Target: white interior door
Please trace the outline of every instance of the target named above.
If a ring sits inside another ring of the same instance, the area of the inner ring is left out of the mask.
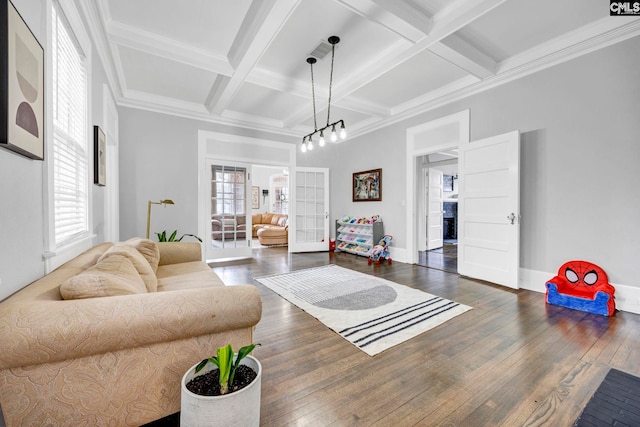
[[[210,183],[210,202],[208,208],[205,242],[207,260],[213,260],[225,258],[247,258],[252,256],[251,239],[252,232],[251,215],[251,181],[250,176],[251,164],[207,159],[206,166]]]
[[[459,185],[458,272],[462,275],[495,283],[518,289],[519,254],[519,131],[508,133],[461,145],[459,161]]]
[[[443,171],[429,167],[428,172],[428,186],[427,205],[428,209],[427,220],[427,250],[431,250],[443,247]]]
[[[289,252],[306,252],[329,251],[329,168],[313,168],[299,167],[289,176],[293,178],[292,184],[295,203],[291,206],[293,217],[293,224],[290,217],[289,242]]]

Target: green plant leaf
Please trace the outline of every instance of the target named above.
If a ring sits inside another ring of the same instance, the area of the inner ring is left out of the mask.
[[[251,344],[243,347],[239,349],[238,354],[231,370],[229,381],[229,384],[233,384],[234,379],[236,370],[239,365],[241,360],[251,353],[256,346],[260,346],[260,343],[254,343],[256,344]]]
[[[197,373],[203,369],[207,364],[209,361],[209,359],[204,359],[196,366],[195,371]]]
[[[229,380],[231,372],[233,360],[234,353],[233,352],[232,347],[229,343],[227,346],[223,347],[217,349],[217,357],[218,365],[220,373],[220,378],[221,394],[227,394],[229,387]]]
[[[168,242],[174,242],[175,240],[175,238],[177,234],[177,230],[175,230],[170,236],[168,240]]]

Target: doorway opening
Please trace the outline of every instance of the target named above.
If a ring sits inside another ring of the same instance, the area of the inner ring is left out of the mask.
[[[407,129],[407,184],[406,193],[407,215],[407,258],[410,263],[418,264],[420,250],[426,251],[426,234],[427,205],[424,189],[427,182],[423,164],[427,160],[426,156],[438,153],[448,153],[451,160],[457,157],[452,150],[456,150],[469,142],[469,110],[465,110]],[[441,226],[441,232],[444,228],[444,220],[433,221],[435,215],[431,215],[432,221],[428,226]],[[441,189],[441,203],[444,203],[444,189]],[[444,181],[444,172],[440,171],[440,177]],[[440,233],[440,239],[443,240],[444,235]],[[455,172],[446,175],[455,176]],[[443,216],[443,207],[439,214]]]
[[[457,273],[458,246],[458,238],[457,234],[458,224],[458,149],[450,149],[423,155],[416,158],[416,170],[418,174],[417,186],[418,190],[418,251],[417,264],[427,267]]]
[[[292,144],[237,135],[200,130],[198,136],[198,235],[207,236],[207,242],[204,246],[204,259],[208,262],[220,262],[232,259],[250,259],[253,255],[251,241],[253,227],[252,220],[253,202],[264,202],[262,190],[271,191],[267,188],[254,189],[252,168],[255,164],[276,167],[281,173],[284,169],[295,170],[295,146]],[[289,196],[291,183],[285,191],[281,189],[280,193],[286,192],[285,198]],[[291,204],[295,203],[295,196],[292,196]]]
[[[251,211],[252,217],[251,246],[253,250],[257,250],[288,246],[287,231],[284,224],[288,224],[290,206],[289,168],[285,166],[254,165],[252,167],[252,202]],[[269,237],[263,238],[257,232],[264,227],[271,228]],[[272,222],[276,222],[275,226]]]

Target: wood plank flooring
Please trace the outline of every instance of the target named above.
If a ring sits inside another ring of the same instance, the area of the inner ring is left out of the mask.
[[[640,376],[640,315],[621,312],[610,318],[544,304],[544,294],[521,290],[512,290],[438,270],[400,263],[368,266],[366,258],[343,253],[288,254],[286,247],[257,250],[254,260],[213,268],[227,284],[253,283],[260,290],[263,300],[263,317],[256,330],[255,341],[263,344],[253,352],[263,365],[261,426],[571,426],[611,367]],[[472,310],[374,357],[366,355],[312,317],[252,279],[256,277],[323,265],[330,263],[381,277],[471,306]]]

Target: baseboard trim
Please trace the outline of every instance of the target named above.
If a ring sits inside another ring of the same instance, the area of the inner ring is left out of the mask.
[[[392,260],[405,263],[408,263],[407,250],[404,248],[397,248],[391,247],[389,249],[390,251],[390,255]]]
[[[610,283],[616,288],[615,295],[616,308],[621,311],[629,312],[637,314],[640,314],[640,288],[626,285]],[[557,273],[551,273],[520,268],[519,288],[538,292],[545,293],[546,289],[545,285],[548,280],[556,276]]]

